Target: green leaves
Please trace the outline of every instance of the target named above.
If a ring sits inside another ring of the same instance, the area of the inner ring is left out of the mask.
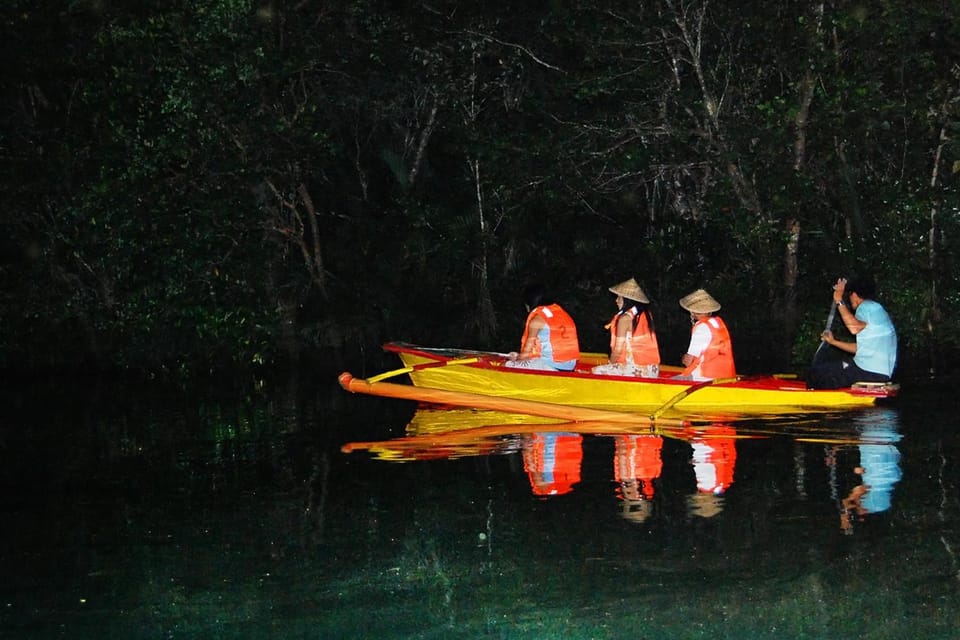
[[[386,6],[375,2],[281,5],[238,0],[176,0],[158,9],[78,4],[62,15],[41,3],[18,1],[5,14],[13,70],[3,82],[4,149],[10,159],[1,176],[11,211],[1,310],[8,359],[67,360],[89,356],[116,365],[196,370],[207,360],[267,364],[303,348],[358,347],[384,338],[514,342],[515,328],[493,316],[514,317],[517,290],[529,278],[559,283],[559,297],[588,316],[602,283],[634,274],[660,299],[670,300],[695,286],[715,287],[733,324],[758,341],[757,353],[790,351],[790,323],[803,329],[803,309],[820,304],[823,284],[853,266],[883,277],[918,349],[937,339],[960,347],[960,338],[937,326],[957,308],[957,126],[956,17],[917,3],[810,6],[793,3],[636,3],[613,10],[593,4],[528,6],[467,2]],[[787,221],[800,223],[797,281],[784,285]],[[778,309],[797,299],[797,317],[774,323],[750,315],[758,298]],[[668,314],[657,322],[666,340],[684,337],[683,315]],[[84,340],[49,340],[68,331]]]

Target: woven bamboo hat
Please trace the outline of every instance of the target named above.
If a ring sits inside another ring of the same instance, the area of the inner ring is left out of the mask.
[[[634,278],[628,280],[609,288],[609,291],[625,298],[645,304],[649,304],[649,299]]]
[[[679,303],[682,308],[693,313],[710,313],[719,310],[722,306],[708,293],[704,289],[699,289],[680,299]]]

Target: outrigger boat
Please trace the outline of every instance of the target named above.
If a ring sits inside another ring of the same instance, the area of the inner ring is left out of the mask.
[[[609,420],[613,419],[636,420],[639,414],[657,420],[671,411],[687,415],[693,412],[716,412],[740,415],[849,409],[868,406],[897,395],[900,387],[894,383],[857,383],[848,388],[829,390],[811,390],[800,380],[784,375],[741,376],[704,381],[677,380],[678,367],[662,366],[659,378],[600,375],[591,373],[592,366],[606,361],[605,354],[583,353],[574,372],[545,371],[507,367],[508,354],[480,351],[423,347],[401,342],[390,342],[383,349],[399,356],[405,367],[363,380],[346,373],[340,375],[340,384],[349,391],[428,402],[515,412],[569,420]],[[382,380],[407,373],[413,386],[387,383]]]

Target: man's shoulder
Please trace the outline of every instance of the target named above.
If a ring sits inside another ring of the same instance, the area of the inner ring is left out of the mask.
[[[884,307],[877,301],[871,299],[867,299],[862,301],[857,310],[863,309],[865,313],[875,314],[880,313],[886,314]]]
[[[892,323],[888,313],[883,306],[879,302],[872,300],[864,300],[859,306],[855,315],[859,320],[869,323]]]

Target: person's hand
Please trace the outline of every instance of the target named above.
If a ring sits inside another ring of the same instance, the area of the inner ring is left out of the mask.
[[[685,367],[689,365],[695,361],[695,357],[690,354],[684,354],[681,358],[681,362]]]
[[[829,330],[822,332],[821,337],[823,341],[829,343],[827,344],[831,344],[831,342],[834,338],[832,331]]]
[[[845,291],[845,286],[847,282],[846,278],[839,278],[833,288],[833,299],[835,303],[839,303],[843,300],[843,296]]]

